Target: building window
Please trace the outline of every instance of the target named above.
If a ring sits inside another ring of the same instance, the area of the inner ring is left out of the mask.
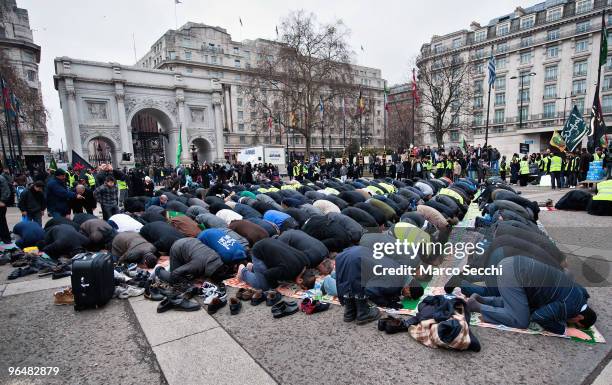
[[[192,73],[193,71],[194,70],[190,67],[187,67],[186,70],[187,73]]]
[[[225,144],[229,144],[229,136],[225,135],[224,138],[224,142]]]
[[[241,67],[241,63],[240,60],[236,59],[235,61],[234,59],[234,67],[239,68]]]
[[[604,76],[603,86],[602,87],[604,91],[607,91],[612,89],[612,75],[606,75],[608,76]]]
[[[171,60],[175,60],[176,58],[176,52],[174,51],[169,51],[169,59]]]
[[[585,94],[586,92],[586,80],[582,79],[584,80],[574,80],[572,84],[572,95]]]
[[[583,61],[576,62],[574,63],[573,72],[574,76],[586,76],[587,74],[587,61],[585,60]]]
[[[217,64],[217,57],[215,56],[211,56],[211,63],[213,64]]]
[[[530,98],[529,93],[530,95],[530,90],[528,89],[523,89],[523,92],[519,91],[519,102],[523,102],[524,103],[529,102]]]
[[[588,20],[586,21],[580,22],[576,24],[576,33],[582,33],[586,32],[590,30],[590,21]]]
[[[484,48],[480,48],[475,51],[475,58],[479,59],[483,57],[484,57]]]
[[[455,130],[450,132],[450,141],[454,142],[458,142],[459,140],[459,131]]]
[[[482,113],[476,113],[478,114],[474,114],[473,119],[473,125],[479,126],[477,125],[482,125],[483,116]]]
[[[496,60],[496,68],[497,70],[501,70],[506,69],[508,59],[504,57],[505,58],[500,58]]]
[[[576,1],[575,12],[577,14],[584,13],[590,11],[592,8],[592,0],[578,0]]]
[[[434,49],[433,50],[434,54],[437,54],[442,53],[443,49],[443,47],[441,43],[438,43],[434,45]]]
[[[238,111],[237,114],[237,118],[240,120],[242,120],[244,115],[243,111]]]
[[[511,23],[507,22],[497,26],[497,36],[502,36],[508,34],[510,30],[510,24]]]
[[[481,63],[474,65],[474,72],[477,74],[483,74],[484,70],[484,67],[482,63]],[[610,63],[610,68],[612,68],[612,60],[608,60],[611,64]],[[611,56],[609,59],[612,58]]]
[[[501,76],[496,78],[494,84],[494,88],[497,90],[505,90],[506,86],[506,78],[505,76]]]
[[[521,42],[520,44],[521,48],[529,47],[529,46],[533,45],[534,39],[533,41],[533,36],[527,36],[521,38]]]
[[[281,144],[281,136],[276,136],[275,139],[275,143],[277,144]]]
[[[558,72],[558,68],[555,64],[555,66],[551,66],[545,67],[545,81],[555,81],[557,80]]]
[[[529,64],[531,61],[531,52],[520,53],[520,64]]]
[[[251,124],[250,127],[251,131],[254,132],[258,129],[257,128],[255,124]]]
[[[246,144],[246,137],[244,136],[240,136],[239,139],[239,143],[242,144]]]
[[[584,113],[585,105],[585,99],[583,98],[579,98],[572,100],[573,104],[574,105],[575,105],[580,112],[580,113]]]
[[[479,94],[483,92],[483,80],[475,80],[474,83],[474,93],[475,93]]]
[[[482,108],[483,104],[483,97],[481,96],[476,96],[478,97],[474,97],[474,108]]]
[[[504,123],[505,115],[505,110],[501,109],[496,109],[494,115],[494,123],[498,124],[503,123]]]
[[[508,43],[506,42],[502,43],[499,43],[497,46],[497,53],[504,53],[508,51]]]
[[[547,40],[549,41],[559,39],[560,35],[560,29],[556,28],[558,29],[548,30],[547,33]]]
[[[576,42],[575,51],[577,53],[579,53],[584,52],[588,50],[588,39],[583,39]]]
[[[190,51],[186,51],[185,54],[185,59],[187,60],[191,60],[192,58],[192,53]]]
[[[557,94],[556,93],[556,85],[552,84],[548,84],[550,85],[545,85],[544,90],[544,99],[547,99],[556,98]]]
[[[237,105],[238,107],[242,107],[243,105],[243,98],[238,97],[236,100]]]
[[[239,123],[238,126],[238,131],[239,131],[243,132],[244,130],[244,123]]]
[[[485,40],[487,36],[487,31],[486,29],[482,29],[477,31],[474,33],[474,41],[476,42],[480,42]]]
[[[554,102],[550,102],[552,103],[544,103],[543,108],[543,117],[546,119],[555,117],[556,107],[556,103]]]
[[[549,22],[555,21],[561,19],[562,15],[563,8],[564,7],[561,6],[553,8],[547,10],[546,18],[546,21]]]
[[[606,62],[605,69],[608,70],[612,70],[612,56],[608,56]]]
[[[528,106],[523,106],[521,109],[519,106],[519,119],[523,121],[529,120],[528,119]]]
[[[602,110],[604,113],[608,113],[612,112],[612,95],[604,95],[602,98]]]
[[[459,37],[452,40],[452,46],[454,49],[457,48],[461,47],[462,43],[462,38]]]
[[[536,15],[534,14],[532,15],[525,16],[520,19],[520,29],[526,29],[530,28],[534,26],[535,22]]]
[[[235,55],[239,54],[239,47],[233,47],[234,54],[237,54]]]
[[[32,81],[32,82],[36,80],[36,72],[33,70],[27,70],[27,77],[28,81]]]
[[[547,58],[554,58],[558,57],[559,53],[559,47],[556,45],[552,46],[550,46],[546,48],[546,54]]]
[[[506,100],[505,99],[505,92],[495,93],[495,104],[496,106],[505,105]]]

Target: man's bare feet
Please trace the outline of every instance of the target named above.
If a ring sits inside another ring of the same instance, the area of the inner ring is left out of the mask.
[[[236,278],[241,281],[242,281],[242,272],[246,267],[245,265],[241,264],[240,264],[237,270]]]
[[[481,310],[481,303],[476,300],[472,295],[471,297],[467,299],[466,303],[467,305],[467,309],[471,312],[480,312]]]
[[[482,297],[478,294],[476,293],[474,293],[469,297],[472,298],[482,304],[484,303],[484,301]]]
[[[253,263],[249,262],[248,264],[247,262],[246,268],[250,271],[252,272],[253,270]]]

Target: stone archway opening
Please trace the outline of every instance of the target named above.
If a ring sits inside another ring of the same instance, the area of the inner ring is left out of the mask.
[[[211,163],[215,160],[215,152],[213,147],[209,141],[203,138],[197,138],[192,141],[192,144],[190,150],[192,155],[192,159],[200,164],[204,163],[204,161]]]
[[[88,159],[90,164],[94,166],[98,166],[102,164],[110,164],[114,165],[118,164],[115,158],[115,149],[113,143],[109,139],[99,136],[91,139],[88,144]]]
[[[130,123],[131,127],[134,158],[135,164],[145,166],[163,166],[173,161],[170,157],[169,140],[169,134],[173,126],[170,118],[163,112],[154,108],[146,108],[137,112],[132,118]]]

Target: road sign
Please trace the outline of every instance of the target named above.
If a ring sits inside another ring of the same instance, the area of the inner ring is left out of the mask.
[[[519,146],[519,152],[522,154],[529,154],[529,144],[525,143],[520,143]]]

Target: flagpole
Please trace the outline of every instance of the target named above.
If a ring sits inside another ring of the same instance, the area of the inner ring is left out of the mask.
[[[384,99],[384,104],[383,109],[384,107],[383,114],[383,132],[384,136],[383,141],[383,149],[386,155],[387,132],[387,103],[388,103],[386,91],[387,90],[386,85],[386,81],[384,81],[384,89],[383,93]]]
[[[602,14],[602,18],[601,22],[602,22],[601,32],[599,32],[603,34],[605,31],[607,34],[607,30],[605,28],[605,20],[606,10],[604,7]],[[601,63],[598,63],[597,86],[596,84],[597,91],[598,90],[600,90],[601,66],[602,67]],[[600,37],[600,54],[602,49],[601,44],[603,39],[604,38]]]
[[[15,129],[17,142],[18,160],[18,164],[17,164],[20,171],[23,171],[22,163],[23,157],[21,141],[19,130],[19,124],[18,119],[19,121],[20,106],[20,102],[16,101],[15,106],[16,111],[15,120]]]
[[[492,83],[489,79],[488,84],[488,93],[487,112],[486,116],[485,133],[485,140],[484,147],[486,148],[488,144],[489,125],[490,107],[490,102]],[[493,45],[491,48],[491,58],[493,55]],[[518,113],[522,116],[522,110]],[[521,94],[521,98],[522,100],[522,96]]]
[[[343,153],[347,154],[346,153],[346,126],[345,107],[345,102],[344,97],[343,95],[342,103],[343,123]]]

